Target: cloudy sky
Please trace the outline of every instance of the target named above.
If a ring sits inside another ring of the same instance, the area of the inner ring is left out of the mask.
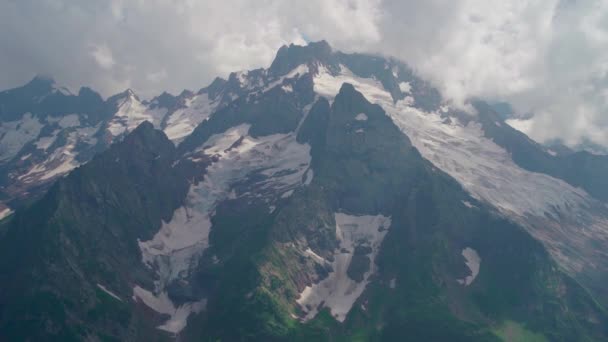
[[[540,141],[560,138],[573,146],[585,139],[608,147],[608,1],[602,0],[247,0],[0,0],[0,88],[10,88],[24,83],[36,74],[51,75],[59,83],[75,89],[82,85],[92,86],[106,96],[130,88],[147,98],[166,90],[176,94],[183,89],[197,89],[208,84],[215,76],[225,76],[231,71],[268,66],[278,48],[284,44],[326,39],[335,49],[376,53],[394,56],[406,61],[456,103],[463,103],[467,98],[476,97],[510,102],[520,115],[534,113],[534,120],[526,123],[530,135]]]

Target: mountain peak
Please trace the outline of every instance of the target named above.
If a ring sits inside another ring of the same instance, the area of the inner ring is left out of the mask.
[[[52,76],[49,75],[39,74],[35,76],[33,76],[35,77],[26,84],[31,85],[46,85],[51,86],[56,83]]]
[[[152,99],[151,104],[152,108],[158,107],[169,108],[173,108],[177,102],[179,98],[165,91],[162,94]],[[178,96],[181,97],[188,94],[188,92],[189,91],[185,90]]]
[[[170,151],[174,151],[174,146],[162,131],[156,130],[151,122],[147,120],[145,120],[126,136],[124,141],[128,144],[138,143],[143,145],[147,150],[160,152],[165,150]]]
[[[37,75],[22,87],[36,94],[45,94],[51,91],[55,88],[55,82],[53,78],[49,76],[45,75]]]
[[[132,89],[129,88],[124,91],[115,95],[111,96],[108,100],[109,102],[113,102],[125,99],[133,98],[139,101],[138,97]]]
[[[332,54],[332,47],[324,40],[317,42],[312,42],[305,46],[291,44],[288,46],[284,45],[278,50],[274,60],[269,69],[270,73],[276,75],[282,75],[290,71],[298,65],[305,64],[315,61],[325,62],[326,63],[330,62]]]

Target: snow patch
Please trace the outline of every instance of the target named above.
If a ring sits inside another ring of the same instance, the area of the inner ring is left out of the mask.
[[[40,137],[34,144],[38,149],[46,151],[49,147],[53,144],[57,137],[57,134],[61,131],[57,130],[56,130],[51,133],[51,136]]]
[[[472,204],[468,201],[463,200],[462,202],[466,207],[471,208],[477,208],[476,206]]]
[[[317,94],[326,97],[331,103],[344,83],[348,83],[354,86],[359,92],[363,93],[367,100],[375,103],[374,99],[380,99],[384,101],[387,93],[380,82],[375,79],[369,79],[361,78],[357,76],[345,66],[340,65],[340,72],[336,75],[332,75],[327,68],[319,65],[318,72],[313,78],[314,86],[314,90]]]
[[[308,73],[309,73],[309,68],[307,64],[301,64],[296,67],[288,73],[269,83],[262,90],[262,92],[266,92],[276,87],[277,86],[282,84],[284,80],[289,79],[300,77]]]
[[[308,286],[303,290],[297,302],[306,313],[304,320],[308,320],[314,318],[321,307],[327,307],[338,321],[343,322],[355,302],[363,292],[370,280],[370,276],[376,271],[375,259],[385,236],[391,223],[391,219],[382,215],[370,216],[357,216],[340,213],[335,213],[336,227],[336,237],[340,244],[339,248],[334,253],[334,260],[331,264],[333,271],[319,283]],[[353,257],[355,247],[361,244],[370,247],[372,251],[368,256],[370,260],[370,268],[364,275],[362,282],[357,282],[348,277],[347,271]],[[323,263],[325,260],[309,249],[305,252],[319,262]]]
[[[308,248],[303,252],[307,255],[313,258],[317,263],[321,264],[325,264],[327,261],[323,258],[314,252],[312,249]]]
[[[4,209],[0,211],[0,220],[2,220],[12,214],[14,212],[9,208],[4,208]]]
[[[205,181],[191,187],[188,194],[184,206],[176,209],[170,222],[163,222],[161,228],[150,241],[138,241],[142,254],[143,262],[152,268],[157,270],[159,277],[157,287],[162,289],[169,285],[172,280],[188,277],[188,272],[191,268],[195,267],[203,252],[208,246],[208,237],[211,226],[210,215],[215,199],[210,186]]]
[[[193,132],[194,129],[202,122],[208,119],[211,114],[216,110],[219,104],[219,99],[210,99],[208,94],[203,93],[185,101],[185,107],[176,110],[168,116],[164,129],[165,133],[169,139],[177,143]]]
[[[80,126],[80,120],[77,114],[70,114],[62,117],[58,122],[59,126],[63,128],[76,127]]]
[[[287,84],[289,85],[284,85],[281,87],[283,91],[287,93],[291,93],[293,92],[293,88],[292,85],[291,85]]]
[[[98,283],[97,286],[97,287],[103,291],[107,294],[116,299],[122,302],[123,300],[118,296],[114,293],[102,285]]]
[[[356,115],[355,120],[360,121],[366,121],[368,120],[368,116],[364,113],[360,113]]]
[[[133,94],[130,93],[118,106],[118,110],[108,124],[107,130],[115,137],[122,135],[131,131],[145,121],[148,121],[154,125],[154,127],[159,128],[162,120],[167,112],[167,108],[160,108],[150,109],[136,98]]]
[[[533,125],[533,119],[509,119],[505,121],[508,125],[517,130],[527,135],[530,132]]]
[[[168,296],[166,292],[162,292],[157,295],[136,285],[133,290],[135,298],[140,300],[151,309],[158,313],[171,316],[165,323],[157,327],[158,329],[177,334],[187,325],[187,319],[191,313],[198,313],[205,309],[206,305],[206,300],[186,303],[176,308],[175,306]]]
[[[411,90],[412,88],[410,83],[408,82],[401,82],[400,84],[399,82],[399,87],[402,93],[407,94],[411,94]]]
[[[247,71],[239,71],[241,72],[236,72],[236,78],[238,79],[240,87],[243,89],[249,89],[250,87],[250,85],[248,77],[249,72]]]
[[[293,194],[294,190],[289,190],[287,191],[281,195],[281,199],[282,198],[284,199],[289,197]]]
[[[47,180],[64,174],[70,171],[79,165],[79,162],[76,160],[77,152],[75,148],[78,144],[83,143],[90,145],[94,145],[97,141],[95,135],[101,126],[99,123],[98,125],[90,127],[74,128],[68,128],[67,140],[65,145],[55,148],[52,153],[48,154],[45,160],[35,165],[25,173],[17,177],[18,180],[27,183],[32,183],[41,180]],[[47,150],[51,143],[44,141],[41,143],[41,138],[35,143],[39,148],[43,147]],[[58,134],[57,130],[54,135]],[[55,140],[54,136],[52,139]]]
[[[462,254],[466,261],[465,262],[466,266],[470,269],[471,274],[463,279],[458,280],[459,283],[465,286],[469,286],[474,281],[478,274],[480,269],[481,258],[475,250],[469,247],[463,249]]]
[[[304,183],[306,186],[310,185],[314,177],[314,172],[312,168],[309,168],[306,173],[305,175],[306,177]]]
[[[7,161],[15,157],[23,147],[31,141],[37,138],[43,126],[39,120],[30,113],[25,113],[21,119],[15,121],[0,123],[0,162]]]

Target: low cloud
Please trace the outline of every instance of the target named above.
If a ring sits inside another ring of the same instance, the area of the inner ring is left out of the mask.
[[[604,114],[608,108],[608,2],[597,0],[582,1],[572,0],[320,0],[296,1],[268,0],[226,0],[219,2],[184,0],[120,0],[98,1],[61,0],[5,0],[0,3],[0,61],[3,71],[0,87],[7,88],[22,84],[37,73],[54,75],[57,81],[72,88],[88,84],[108,96],[130,86],[146,98],[167,90],[176,94],[185,88],[195,90],[206,85],[216,76],[225,76],[231,71],[268,66],[278,48],[284,44],[324,39],[340,50],[378,53],[397,57],[407,62],[457,104],[463,104],[470,96],[511,102],[519,116],[534,113],[534,121],[529,123],[529,135],[540,141],[562,139],[572,146],[586,139],[608,147],[608,116]]]

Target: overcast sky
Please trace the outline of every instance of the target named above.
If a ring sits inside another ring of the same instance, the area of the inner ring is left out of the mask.
[[[583,137],[608,147],[608,1],[600,0],[251,0],[0,0],[0,89],[10,88],[24,83],[36,74],[51,75],[59,83],[73,89],[83,85],[91,86],[106,96],[131,88],[144,97],[151,97],[166,90],[176,94],[185,88],[194,90],[206,85],[216,76],[225,76],[231,71],[268,66],[278,48],[284,44],[326,39],[335,49],[379,53],[397,57],[408,63],[457,104],[472,96],[511,102],[519,114],[534,113],[535,118],[529,129],[530,135],[540,141],[561,137],[570,144],[577,144]]]

